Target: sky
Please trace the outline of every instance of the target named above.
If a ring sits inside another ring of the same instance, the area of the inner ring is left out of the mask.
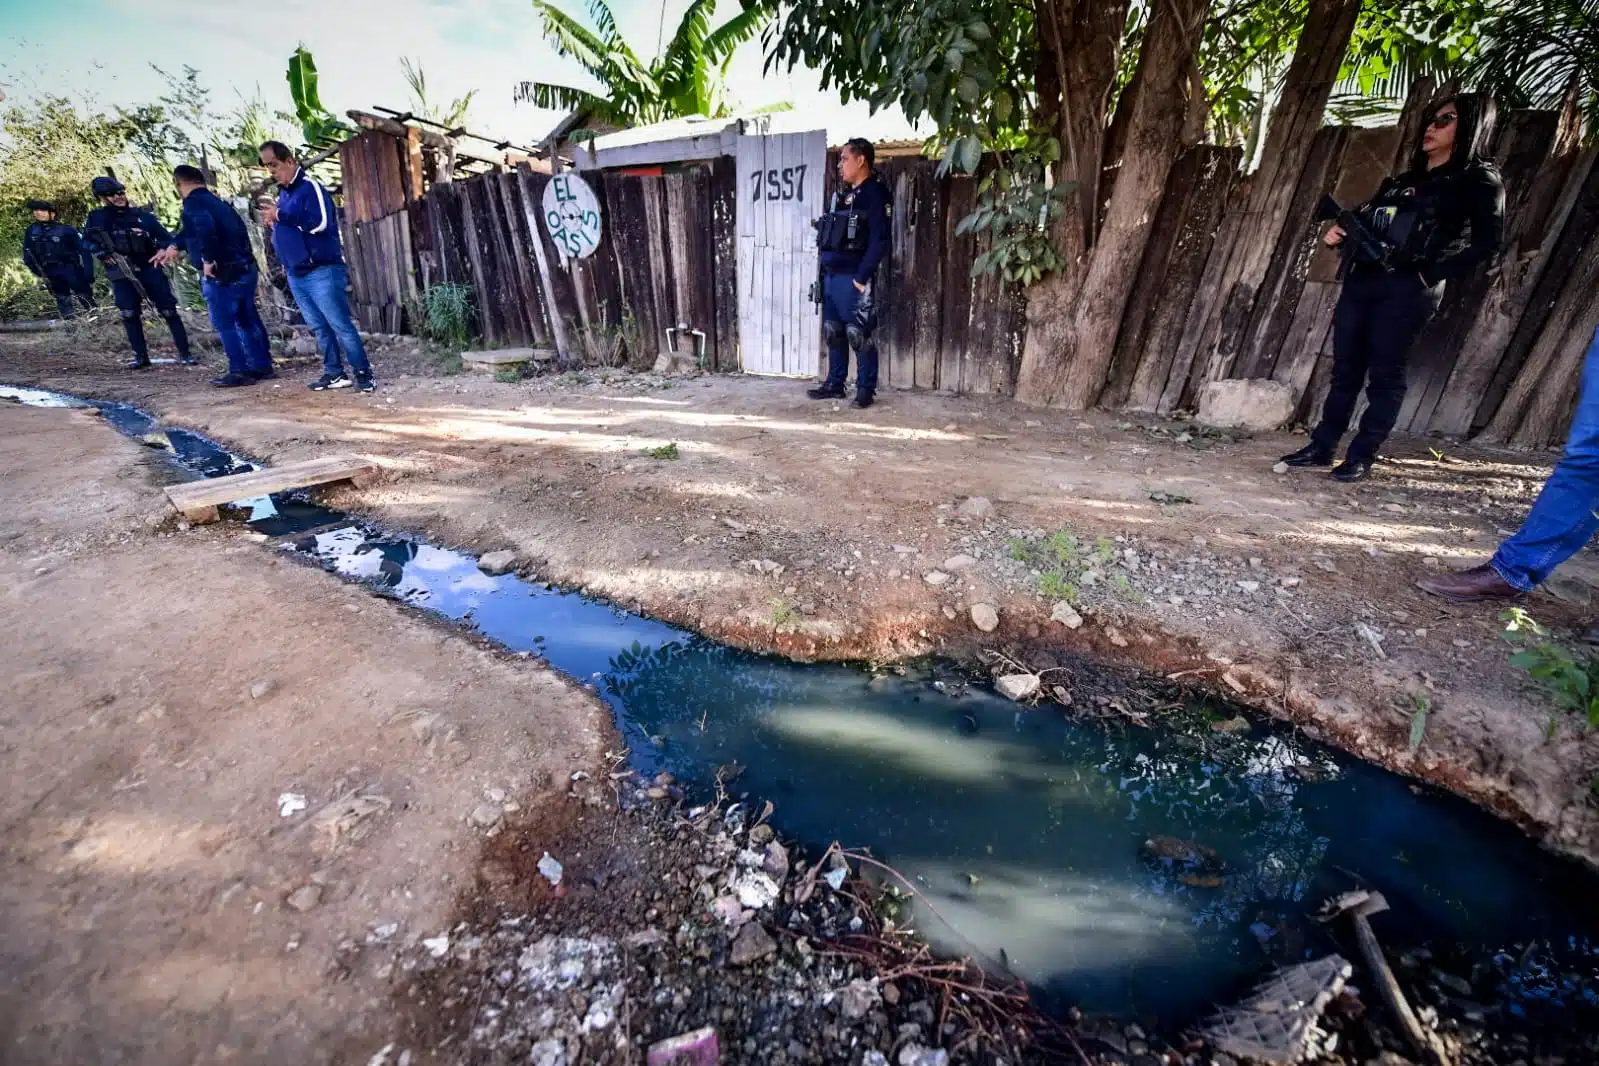
[[[69,96],[88,109],[151,101],[163,90],[152,63],[177,73],[186,64],[198,68],[219,111],[260,90],[270,105],[290,109],[285,73],[288,57],[301,42],[313,53],[320,73],[322,102],[336,113],[379,105],[404,110],[411,98],[398,62],[402,55],[421,61],[431,97],[442,103],[476,88],[468,128],[522,145],[537,141],[561,116],[512,101],[515,84],[530,77],[596,89],[576,63],[557,57],[542,35],[529,0],[120,0],[0,0],[0,87],[11,101],[52,93]],[[758,40],[746,45],[736,58],[730,81],[734,98],[747,109],[786,100],[838,142],[852,135],[883,139],[909,136],[911,131],[898,111],[870,116],[864,103],[844,107],[835,94],[820,91],[815,73],[803,69],[764,76]],[[622,31],[640,56],[653,55],[662,16],[661,0],[611,0]],[[688,0],[664,0],[668,37]],[[556,0],[586,22],[583,0]],[[719,21],[737,12],[737,0],[720,0]]]

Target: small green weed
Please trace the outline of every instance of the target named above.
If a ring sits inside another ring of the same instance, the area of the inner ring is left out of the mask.
[[[1423,741],[1427,722],[1431,709],[1431,701],[1426,695],[1417,693],[1412,696],[1414,707],[1411,717],[1411,723],[1409,737],[1409,750],[1412,754],[1417,750]]]
[[[1095,556],[1101,565],[1108,565],[1114,561],[1117,555],[1117,551],[1113,540],[1109,537],[1101,536],[1096,539]]]
[[[521,370],[517,369],[503,369],[495,372],[494,377],[495,382],[513,384],[521,381],[523,376]]]
[[[773,623],[774,627],[781,627],[793,620],[796,615],[795,607],[786,600],[779,598],[771,602]]]
[[[1526,672],[1546,693],[1557,708],[1563,711],[1582,715],[1589,726],[1599,726],[1599,658],[1587,653],[1578,654],[1551,639],[1547,631],[1521,607],[1507,610],[1500,618],[1507,623],[1501,637],[1518,650],[1510,658],[1511,665]],[[1557,723],[1551,722],[1551,733]]]
[[[653,449],[649,449],[646,453],[649,457],[659,460],[676,460],[680,458],[680,451],[676,442],[671,442],[667,444]]]
[[[1054,600],[1063,600],[1073,604],[1078,599],[1078,589],[1061,572],[1052,570],[1043,573],[1039,576],[1038,583],[1040,594],[1046,598]]]
[[[1068,529],[1063,529],[1053,534],[1043,542],[1043,546],[1062,566],[1071,566],[1077,563],[1079,552],[1079,542],[1077,536]]]
[[[1447,458],[1447,454],[1435,448],[1429,447],[1429,451],[1436,462],[1443,463]]]
[[[1009,557],[1015,561],[1025,563],[1032,561],[1034,552],[1032,547],[1024,538],[1014,537],[1008,540],[1007,547]]]

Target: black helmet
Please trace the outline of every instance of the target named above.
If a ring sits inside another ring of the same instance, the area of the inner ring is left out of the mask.
[[[93,179],[91,186],[93,194],[98,197],[105,197],[125,192],[125,187],[114,178],[107,176],[100,176]]]
[[[46,211],[52,213],[56,213],[56,208],[54,204],[48,201],[35,199],[27,201],[27,209],[30,211]]]

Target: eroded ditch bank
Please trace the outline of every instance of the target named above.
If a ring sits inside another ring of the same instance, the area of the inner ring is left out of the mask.
[[[1395,910],[1377,923],[1386,944],[1404,954],[1430,950],[1465,1008],[1538,1023],[1594,1017],[1595,924],[1584,908],[1594,880],[1462,801],[1432,793],[1272,725],[1219,733],[1211,725],[1235,712],[1087,659],[1073,664],[1073,686],[1083,707],[1100,697],[1162,714],[1158,729],[1017,707],[953,664],[929,661],[883,672],[838,665],[805,665],[735,650],[673,627],[513,575],[487,575],[475,559],[296,500],[257,501],[248,516],[257,532],[335,572],[466,627],[512,651],[535,654],[607,700],[640,770],[667,770],[702,787],[718,773],[738,772],[737,789],[776,801],[778,829],[817,851],[834,839],[869,848],[913,880],[955,929],[924,915],[920,924],[936,943],[1027,979],[1047,1002],[1170,1022],[1184,1022],[1240,991],[1267,966],[1325,953],[1334,943],[1309,915],[1326,897],[1359,885],[1382,890]],[[195,434],[168,428],[165,438],[184,467],[206,477],[238,471],[245,461]],[[121,404],[97,405],[121,431],[140,437],[156,427],[150,416]],[[24,402],[71,402],[29,393]]]

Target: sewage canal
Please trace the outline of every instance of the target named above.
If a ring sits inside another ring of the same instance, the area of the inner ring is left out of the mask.
[[[532,653],[597,691],[613,710],[638,767],[703,785],[730,764],[743,768],[736,789],[774,801],[779,830],[817,850],[834,840],[866,848],[915,881],[952,927],[924,914],[921,929],[940,947],[1007,967],[1051,1001],[1111,1013],[1185,1022],[1241,992],[1268,967],[1327,952],[1334,944],[1310,916],[1328,896],[1359,886],[1382,890],[1393,909],[1374,923],[1391,952],[1427,945],[1473,986],[1476,999],[1529,1020],[1591,1025],[1599,1019],[1599,920],[1592,902],[1599,881],[1480,810],[1266,723],[1239,734],[1215,732],[1209,722],[1236,712],[1189,698],[1152,729],[1072,716],[1056,708],[1020,709],[951,664],[926,661],[887,674],[849,665],[805,664],[744,652],[592,599],[511,575],[486,575],[471,556],[379,529],[290,495],[247,503],[252,528],[346,578],[473,630],[512,651]],[[214,476],[250,469],[248,462],[197,434],[167,429],[174,459],[195,475]],[[0,396],[40,405],[97,407],[119,429],[138,438],[159,427],[137,408],[1,387]]]

